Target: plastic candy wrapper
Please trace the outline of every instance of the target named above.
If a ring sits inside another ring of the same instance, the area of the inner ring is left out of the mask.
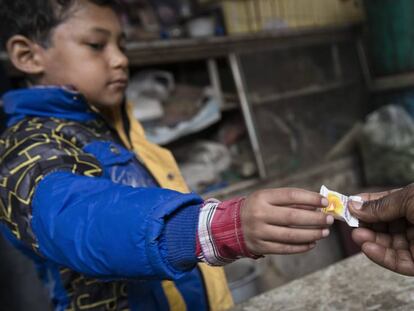
[[[344,221],[351,227],[358,227],[359,223],[358,219],[352,216],[349,211],[348,205],[349,201],[353,201],[362,202],[361,197],[357,196],[346,196],[337,192],[329,190],[326,186],[323,185],[320,190],[320,194],[328,199],[329,204],[326,208],[322,208],[322,212],[329,214],[333,216],[337,219]]]

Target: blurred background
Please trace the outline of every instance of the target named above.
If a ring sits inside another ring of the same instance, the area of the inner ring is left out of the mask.
[[[129,40],[127,54],[130,60],[131,81],[127,93],[127,99],[134,107],[135,116],[144,126],[149,139],[172,150],[191,189],[208,198],[224,199],[238,195],[245,195],[257,189],[271,187],[296,186],[318,191],[322,184],[346,194],[387,189],[405,185],[414,180],[414,33],[414,2],[409,0],[145,0],[123,0],[126,10],[122,17]],[[339,222],[334,225],[331,235],[308,254],[295,256],[269,256],[258,261],[242,260],[228,266],[226,270],[235,302],[240,303],[260,293],[306,275],[359,252],[351,240],[349,227]],[[47,310],[45,291],[36,283],[34,268],[4,241],[0,239],[0,279],[3,283],[0,292],[1,310]],[[6,55],[1,53],[1,91],[24,85],[22,75],[11,68]]]

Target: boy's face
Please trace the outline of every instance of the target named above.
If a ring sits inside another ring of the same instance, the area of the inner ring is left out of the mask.
[[[84,95],[90,104],[98,108],[118,105],[122,102],[128,81],[128,61],[124,53],[125,40],[120,21],[117,15],[111,8],[97,5],[84,1],[79,1],[70,17],[55,28],[52,33],[50,46],[41,50],[44,69],[39,81],[43,85],[71,85]]]

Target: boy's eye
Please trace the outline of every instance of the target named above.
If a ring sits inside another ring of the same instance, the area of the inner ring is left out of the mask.
[[[94,50],[99,51],[103,50],[105,46],[105,44],[99,43],[87,43],[88,46]]]

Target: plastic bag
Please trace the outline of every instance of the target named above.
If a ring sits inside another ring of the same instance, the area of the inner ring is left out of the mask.
[[[128,101],[133,104],[134,117],[141,121],[147,121],[161,118],[164,114],[162,103],[168,98],[175,87],[174,77],[171,73],[163,71],[158,71],[147,71],[141,72],[132,77],[126,93]]]
[[[187,183],[192,190],[198,192],[203,192],[206,187],[215,183],[219,182],[221,178],[220,174],[230,168],[232,161],[230,152],[226,146],[212,141],[199,141],[194,143],[191,147],[183,149],[175,153],[182,174]]]
[[[395,105],[387,105],[369,115],[363,128],[361,137],[359,141],[362,153],[364,165],[364,170],[367,183],[371,186],[396,185],[404,185],[414,181],[414,122],[412,118],[402,107]]]

